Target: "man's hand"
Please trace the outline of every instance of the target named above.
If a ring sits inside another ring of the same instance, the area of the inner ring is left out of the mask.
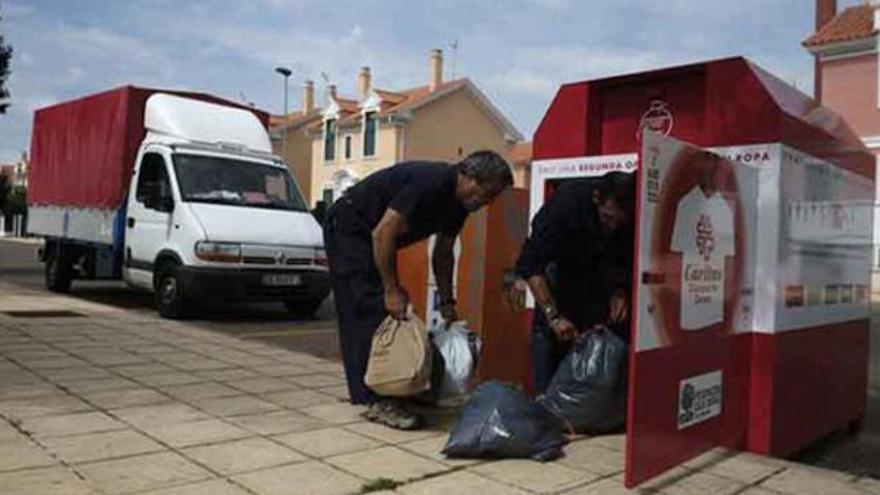
[[[577,336],[578,332],[574,324],[566,318],[560,316],[554,319],[550,323],[550,327],[554,332],[559,341],[566,342],[571,341]]]
[[[519,312],[525,309],[526,296],[528,287],[527,283],[521,279],[517,279],[506,288],[507,301],[513,311]]]
[[[609,312],[608,323],[611,325],[619,324],[625,322],[629,316],[629,301],[625,291],[618,290],[611,296],[609,304]]]
[[[407,313],[407,307],[409,303],[408,295],[404,289],[398,286],[394,286],[385,290],[384,297],[385,307],[390,316],[398,320],[402,320],[406,319]]]

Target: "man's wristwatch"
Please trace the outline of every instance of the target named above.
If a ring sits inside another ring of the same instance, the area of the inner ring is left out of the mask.
[[[541,308],[543,313],[545,317],[548,322],[552,322],[560,317],[559,313],[555,305],[549,304],[551,305],[546,305]]]

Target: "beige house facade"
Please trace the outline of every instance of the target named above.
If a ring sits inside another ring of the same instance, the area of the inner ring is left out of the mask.
[[[284,158],[296,181],[305,202],[309,205],[315,203],[311,200],[312,164],[312,140],[307,131],[308,127],[323,118],[321,109],[315,107],[315,97],[314,82],[306,81],[302,89],[302,96],[301,109],[284,116],[271,116],[270,121],[270,134],[274,153]]]
[[[320,118],[305,125],[305,134],[310,142],[309,151],[288,152],[293,162],[311,154],[311,166],[309,172],[296,172],[297,164],[293,165],[297,178],[308,192],[306,198],[311,207],[322,199],[329,204],[339,198],[346,189],[376,170],[407,160],[437,160],[455,162],[478,150],[493,150],[510,159],[524,137],[473,82],[466,78],[443,81],[443,58],[441,50],[432,50],[429,61],[429,77],[426,85],[398,91],[373,88],[370,68],[362,67],[357,78],[358,97],[342,98],[333,86],[328,87],[326,105],[320,113]]]

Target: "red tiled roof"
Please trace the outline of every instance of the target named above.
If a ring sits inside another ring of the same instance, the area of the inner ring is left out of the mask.
[[[861,5],[847,8],[837,15],[803,42],[804,47],[814,47],[832,43],[851,41],[870,37],[878,32],[874,25],[874,7],[870,5]]]
[[[415,107],[429,97],[443,91],[455,91],[466,84],[467,80],[463,78],[455,80],[443,82],[433,91],[426,85],[399,91],[393,91],[378,89],[373,90],[382,101],[380,105],[380,116],[385,116],[398,111]],[[339,127],[360,122],[361,116],[361,109],[359,103],[353,100],[338,98],[336,100],[340,107],[340,117],[338,123]],[[323,123],[314,123],[309,128],[318,130],[323,127]]]
[[[314,109],[306,114],[301,111],[292,112],[285,117],[271,114],[269,124],[270,129],[273,129],[281,127],[296,127],[308,123],[321,116],[321,109]]]

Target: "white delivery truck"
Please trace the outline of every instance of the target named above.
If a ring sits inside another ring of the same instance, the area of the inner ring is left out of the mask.
[[[157,309],[163,317],[178,318],[191,314],[200,301],[282,301],[296,316],[312,315],[329,292],[329,276],[320,227],[308,210],[286,165],[271,152],[265,113],[205,94],[164,91],[127,86],[37,110],[34,120],[29,177],[29,232],[46,238],[40,257],[45,264],[45,283],[51,291],[68,292],[74,279],[122,279],[131,286],[154,292]]]

